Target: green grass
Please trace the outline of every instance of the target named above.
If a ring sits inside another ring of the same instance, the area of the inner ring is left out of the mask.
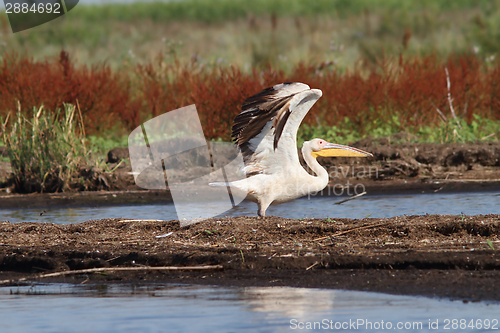
[[[342,125],[329,127],[302,125],[298,133],[298,140],[300,147],[303,142],[317,137],[322,138],[331,142],[342,144],[349,144],[368,137],[376,138],[387,137],[404,131],[411,135],[410,142],[445,143],[458,143],[473,142],[498,141],[500,137],[500,121],[487,119],[474,115],[474,118],[469,125],[463,118],[452,119],[447,122],[442,122],[437,126],[424,126],[416,128],[401,128],[400,123],[397,117],[393,117],[391,122],[376,122],[366,129],[364,135],[352,129],[357,128],[347,118]]]
[[[18,119],[10,119],[11,114],[5,119],[0,119],[2,130],[2,138],[7,148],[8,156],[11,163],[16,191],[25,193],[36,192],[56,192],[69,189],[72,178],[77,175],[81,166],[89,164],[91,154],[87,147],[82,131],[78,127],[80,123],[75,106],[66,104],[64,112],[46,112],[43,107],[33,110],[32,117],[26,118],[19,111],[13,116]]]
[[[114,148],[121,147],[128,147],[128,136],[115,136],[110,133],[108,133],[103,136],[97,136],[93,135],[86,138],[90,148],[95,154],[106,155],[108,151]]]
[[[109,4],[100,6],[90,5],[78,7],[78,15],[90,22],[99,22],[110,19],[126,22],[143,19],[148,19],[161,22],[184,21],[198,21],[206,23],[218,23],[247,17],[249,14],[258,15],[273,13],[280,17],[293,16],[309,16],[327,13],[333,13],[341,17],[346,17],[351,15],[362,14],[368,9],[373,8],[390,12],[397,11],[409,12],[426,8],[436,11],[451,10],[460,10],[478,8],[489,9],[493,5],[491,1],[457,0],[443,0],[437,1],[431,0],[409,1],[385,0],[358,0],[354,1],[338,0],[317,0],[313,2],[305,0],[186,0],[182,1],[158,2],[137,2],[129,4]]]
[[[301,61],[318,63],[332,60],[340,71],[374,65],[381,56],[420,55],[432,52],[442,56],[454,53],[476,52],[486,58],[497,54],[500,50],[500,0],[482,1],[465,0],[417,1],[377,0],[373,1],[319,0],[315,1],[293,0],[252,0],[186,0],[161,3],[112,4],[100,6],[80,5],[63,17],[35,28],[12,34],[7,24],[0,24],[0,56],[6,52],[16,52],[40,59],[56,56],[63,47],[80,63],[91,64],[106,62],[116,69],[133,64],[152,60],[161,52],[168,60],[188,62],[194,57],[204,66],[216,63],[238,66],[246,70],[261,67],[268,62],[288,70]],[[406,48],[401,43],[406,30],[412,32]],[[0,14],[0,18],[5,20],[5,14]],[[271,19],[275,12],[277,20]]]

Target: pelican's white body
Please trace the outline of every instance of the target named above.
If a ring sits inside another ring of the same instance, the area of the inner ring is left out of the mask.
[[[242,111],[235,120],[232,137],[236,136],[237,143],[243,154],[244,162],[243,172],[247,175],[247,178],[229,183],[232,191],[237,191],[239,195],[246,195],[248,199],[257,202],[259,216],[265,216],[265,212],[270,204],[287,202],[309,194],[321,191],[328,185],[329,178],[326,170],[320,165],[312,154],[325,149],[331,149],[350,150],[358,156],[371,155],[354,148],[332,144],[320,139],[315,139],[305,142],[302,148],[303,159],[315,175],[310,174],[301,166],[296,146],[297,131],[303,119],[314,104],[322,95],[321,90],[311,89],[308,85],[300,83],[284,83],[265,90],[247,99],[242,107]],[[222,183],[212,185],[227,185]]]
[[[328,173],[311,155],[310,141],[304,144],[302,151],[307,164],[308,164],[316,175],[314,176],[310,174],[300,165],[297,154],[281,160],[277,160],[272,173],[263,173],[254,175],[248,178],[232,182],[230,184],[232,190],[236,189],[247,194],[248,199],[258,203],[259,207],[259,215],[264,217],[266,208],[271,204],[287,202],[299,198],[303,196],[321,191],[328,185]],[[290,162],[296,159],[296,164]],[[292,150],[297,151],[294,146]]]

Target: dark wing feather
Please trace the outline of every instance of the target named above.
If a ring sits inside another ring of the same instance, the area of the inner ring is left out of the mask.
[[[278,142],[281,136],[286,123],[291,113],[291,112],[288,106],[281,114],[281,115],[278,120],[277,125],[275,128],[275,133],[273,145],[274,150],[276,150],[278,146]]]
[[[287,120],[291,113],[289,109],[289,101],[294,95],[310,88],[305,84],[287,82],[266,89],[246,99],[243,104],[241,113],[236,116],[232,130],[232,137],[242,152],[244,157],[247,157],[253,153],[250,147],[249,141],[260,133],[269,122],[273,121],[272,129],[275,128],[273,148],[277,149],[282,132]],[[283,95],[283,90],[291,87],[290,92]]]

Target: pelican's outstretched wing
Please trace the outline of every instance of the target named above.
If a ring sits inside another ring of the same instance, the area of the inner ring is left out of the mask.
[[[300,83],[282,83],[266,89],[244,101],[241,112],[235,119],[232,131],[232,136],[242,153],[245,164],[244,172],[248,175],[259,173],[271,173],[279,171],[275,168],[282,168],[291,163],[298,164],[299,162],[296,145],[296,134],[301,122],[314,103],[323,95],[319,89],[311,89],[308,85]]]

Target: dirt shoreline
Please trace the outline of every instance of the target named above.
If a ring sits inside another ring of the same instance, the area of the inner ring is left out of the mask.
[[[373,158],[321,158],[317,159],[326,169],[330,176],[330,185],[324,192],[346,195],[350,192],[365,190],[370,194],[427,193],[442,191],[484,191],[500,189],[500,142],[483,142],[464,144],[433,144],[405,142],[410,134],[400,133],[387,138],[377,139],[366,139],[351,145],[373,153]],[[171,202],[171,197],[168,191],[147,191],[136,185],[131,166],[128,148],[115,148],[108,152],[108,169],[115,171],[109,172],[92,167],[85,167],[78,181],[83,182],[84,188],[92,190],[40,195],[32,193],[28,196],[16,195],[15,187],[9,179],[11,171],[9,161],[0,161],[0,208],[23,208],[29,205],[42,205],[60,206],[79,205],[88,206],[113,204],[123,202],[127,204],[138,204],[152,202]],[[169,169],[176,181],[183,182],[193,181],[206,171],[197,165],[202,156],[200,151],[194,150],[184,154],[177,154],[168,165],[174,169]],[[225,143],[215,147],[217,167],[227,166],[236,156],[237,152],[232,144]],[[141,180],[147,184],[147,179]]]
[[[176,221],[98,220],[69,225],[0,222],[0,280],[13,280],[6,285],[18,285],[17,278],[29,276],[31,281],[78,283],[187,283],[233,286],[289,286],[378,291],[387,293],[444,297],[469,301],[488,300],[500,301],[500,215],[460,216],[427,215],[423,216],[405,216],[382,219],[296,219],[244,217],[209,220],[183,228]],[[223,270],[190,272],[186,271],[166,272],[153,271],[96,273],[37,280],[32,274],[46,272],[104,267],[136,267],[141,265],[154,266],[178,266],[223,265]]]

